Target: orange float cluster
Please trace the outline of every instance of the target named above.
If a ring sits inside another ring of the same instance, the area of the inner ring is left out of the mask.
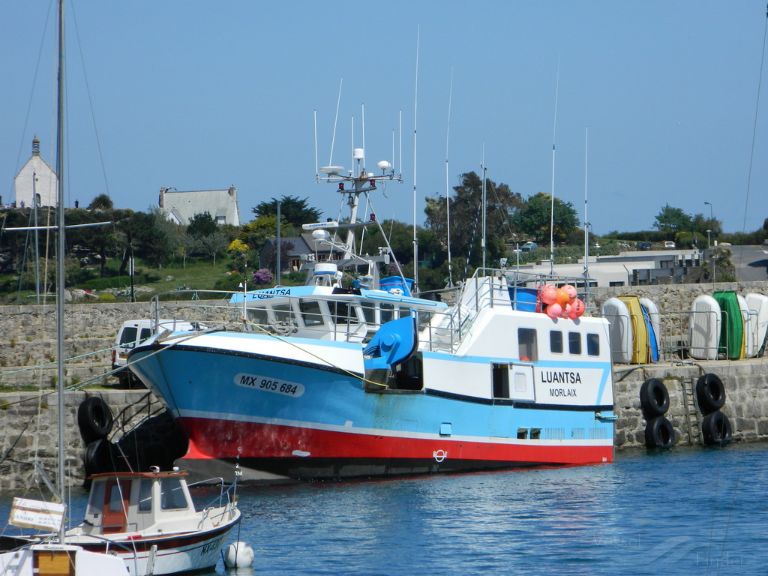
[[[585,310],[585,305],[583,301],[577,297],[577,291],[575,287],[569,284],[559,288],[551,284],[547,284],[542,287],[539,292],[539,303],[538,310],[547,314],[551,319],[562,318],[569,318],[574,320],[582,316]]]

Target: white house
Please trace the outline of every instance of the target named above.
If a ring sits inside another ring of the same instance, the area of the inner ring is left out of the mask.
[[[54,171],[40,156],[40,140],[35,136],[32,143],[32,156],[24,165],[15,178],[14,185],[16,207],[33,207],[33,198],[37,195],[38,206],[46,206],[55,207],[57,203],[57,191],[58,179]]]
[[[239,211],[237,200],[237,190],[233,185],[227,189],[215,190],[179,191],[173,188],[161,187],[159,195],[159,206],[169,220],[177,224],[186,226],[195,215],[208,212],[218,225],[227,224],[240,226]]]

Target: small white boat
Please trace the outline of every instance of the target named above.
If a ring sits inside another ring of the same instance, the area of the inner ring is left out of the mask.
[[[718,345],[721,328],[721,312],[719,303],[711,296],[702,294],[695,299],[692,305],[689,323],[689,354],[692,358],[706,360],[716,360],[718,355]]]
[[[239,522],[241,515],[236,503],[235,484],[225,491],[223,483],[215,504],[196,511],[186,480],[186,472],[175,471],[160,471],[155,468],[149,472],[126,472],[97,474],[93,476],[88,504],[83,523],[65,532],[64,543],[90,553],[119,558],[133,576],[164,575],[204,570],[215,566],[225,539],[230,530]],[[47,534],[40,536],[19,537],[27,542],[42,543],[53,536]]]

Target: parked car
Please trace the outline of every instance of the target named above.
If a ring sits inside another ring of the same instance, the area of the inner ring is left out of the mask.
[[[637,249],[640,250],[650,250],[652,246],[651,242],[646,241],[642,241],[637,243]]]
[[[129,353],[138,345],[148,340],[153,336],[165,332],[203,330],[207,328],[196,322],[191,322],[161,319],[155,327],[155,320],[145,319],[135,319],[124,322],[118,331],[112,351],[112,367],[113,373],[118,379],[121,386],[128,388],[141,385],[140,382],[126,366]]]
[[[674,241],[672,241],[666,240],[668,241],[664,241],[664,248],[667,249],[672,249],[676,248],[676,245]]]
[[[525,243],[519,248],[524,252],[530,252],[535,250],[538,248],[538,244],[536,242],[530,241]]]

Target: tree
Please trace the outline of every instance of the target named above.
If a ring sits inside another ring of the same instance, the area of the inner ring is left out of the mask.
[[[167,262],[172,251],[171,232],[167,227],[175,225],[168,221],[160,210],[156,208],[147,213],[139,212],[135,213],[121,224],[122,230],[126,233],[127,243],[133,247],[134,255],[141,258],[151,266],[159,266]],[[125,274],[130,250],[126,250],[120,270],[120,274]]]
[[[198,240],[201,238],[212,235],[218,230],[218,226],[210,213],[206,211],[206,212],[196,214],[191,218],[187,227],[187,234]]]
[[[319,221],[322,212],[315,208],[307,206],[308,198],[300,199],[294,196],[288,196],[284,195],[280,201],[280,205],[281,219],[298,228],[303,224]],[[257,218],[265,216],[276,216],[278,199],[272,198],[271,201],[263,201],[251,210]]]
[[[109,195],[105,194],[99,194],[94,198],[88,206],[88,210],[113,210],[114,208],[113,202]]]
[[[565,242],[579,224],[578,215],[570,202],[564,202],[558,198],[554,198],[554,217],[552,217],[552,198],[550,194],[540,192],[528,198],[523,207],[514,214],[512,221],[517,231],[527,238],[532,238],[542,244],[548,242],[550,237],[550,223],[554,222],[552,233],[553,240],[558,243]]]
[[[216,256],[225,252],[229,243],[229,239],[225,233],[218,230],[210,234],[196,238],[194,244],[194,252],[201,253],[206,256],[212,257],[214,266],[216,264]]]
[[[660,231],[665,232],[678,233],[676,232],[692,229],[692,217],[679,208],[672,207],[667,203],[661,210],[655,219],[654,227]]]
[[[449,198],[451,227],[450,236],[452,256],[462,255],[467,257],[473,265],[479,265],[482,261],[481,243],[482,233],[482,178],[473,171],[461,175],[461,184],[453,188],[455,194]],[[504,254],[505,240],[513,234],[510,219],[524,204],[520,194],[512,192],[508,185],[487,179],[486,184],[486,242],[487,261],[492,262]],[[442,249],[443,255],[434,254],[431,265],[438,265],[446,259],[448,246],[448,228],[447,223],[448,209],[445,198],[437,195],[426,200],[426,226],[434,235],[435,241]]]

